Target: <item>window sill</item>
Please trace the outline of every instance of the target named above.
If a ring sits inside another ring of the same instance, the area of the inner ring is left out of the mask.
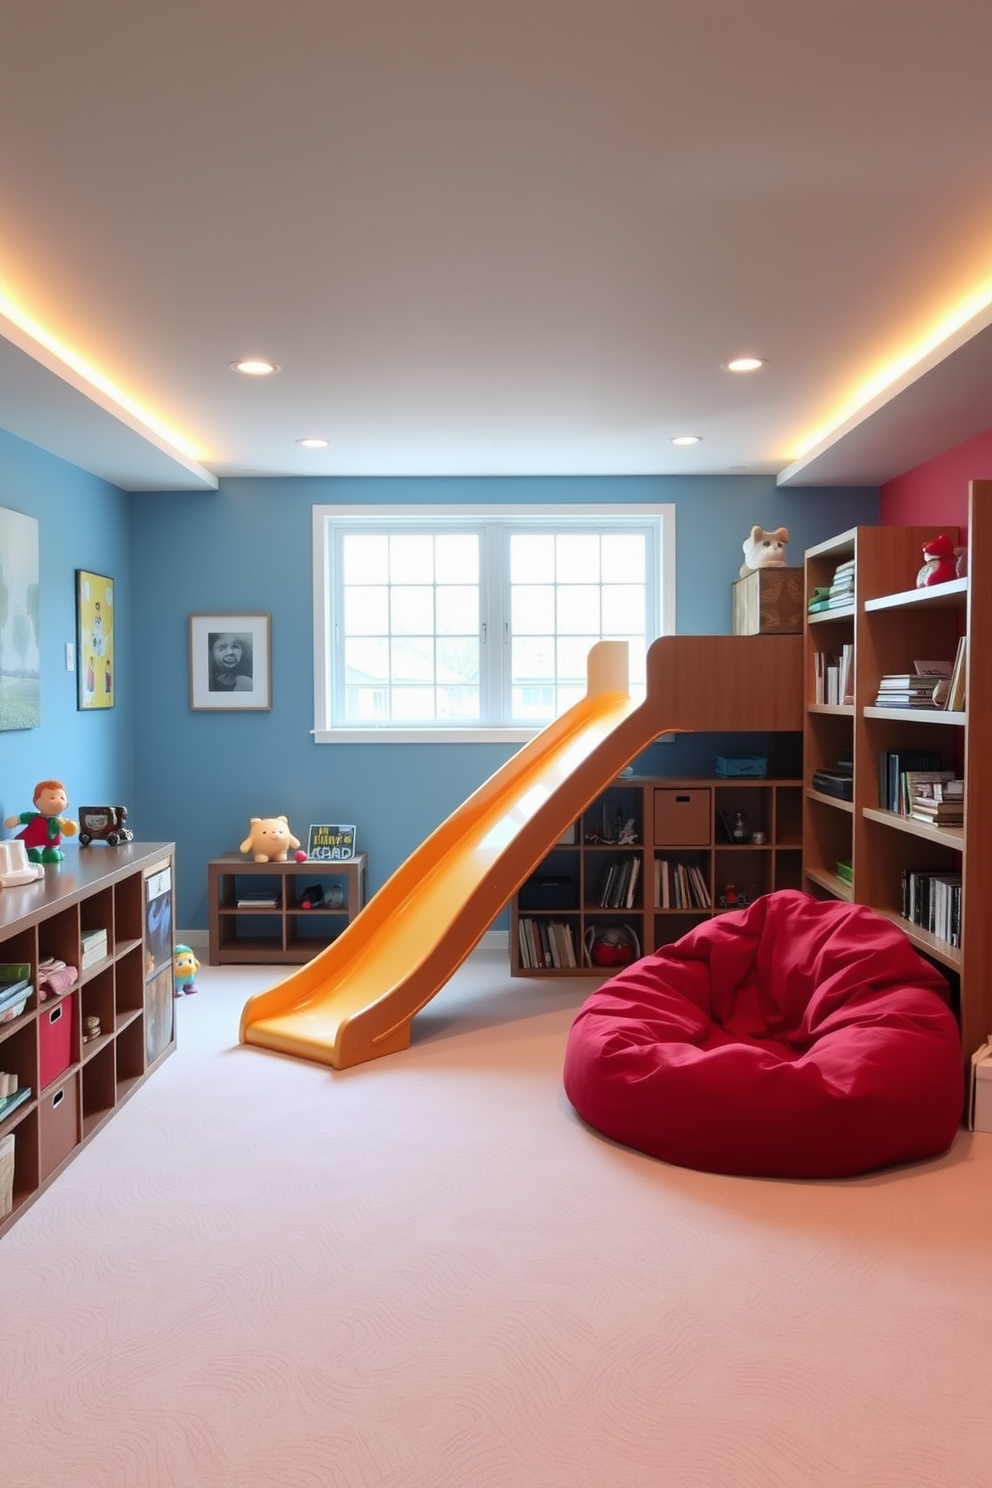
[[[538,727],[531,728],[513,727],[463,728],[441,729],[436,728],[406,729],[393,727],[369,728],[316,729],[311,732],[315,744],[508,744],[523,744],[532,739],[542,730]]]

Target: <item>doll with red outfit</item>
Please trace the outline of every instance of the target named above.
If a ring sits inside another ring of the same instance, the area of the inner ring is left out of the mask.
[[[55,779],[38,782],[33,795],[35,810],[6,818],[5,827],[23,826],[24,830],[16,836],[25,843],[28,858],[35,863],[61,862],[64,857],[61,846],[63,832],[67,838],[76,834],[78,824],[61,814],[68,807],[68,796],[63,784]]]

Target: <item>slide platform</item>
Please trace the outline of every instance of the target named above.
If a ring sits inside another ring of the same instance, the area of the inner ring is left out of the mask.
[[[524,746],[442,823],[388,880],[332,944],[273,987],[249,999],[241,1016],[240,1041],[343,1069],[409,1047],[412,1020],[459,967],[523,881],[531,874],[565,830],[628,763],[664,732],[685,729],[801,729],[801,637],[665,637],[649,649],[647,700],[636,705],[628,693],[626,642],[598,642],[589,653],[586,697]]]

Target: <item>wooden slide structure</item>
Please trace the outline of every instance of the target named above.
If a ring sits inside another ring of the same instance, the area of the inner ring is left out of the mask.
[[[768,731],[801,729],[801,636],[675,636],[656,639],[647,653],[647,700],[637,705],[629,697],[626,642],[597,642],[588,655],[586,697],[525,745],[443,822],[389,878],[335,941],[313,959],[246,1003],[241,1018],[240,1041],[341,1069],[409,1047],[413,1016],[431,1000],[466,958],[524,880],[533,872],[565,830],[632,760],[663,733],[687,731]]]

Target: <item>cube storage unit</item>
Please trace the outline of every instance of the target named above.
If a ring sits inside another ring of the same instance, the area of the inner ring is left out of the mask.
[[[0,892],[0,964],[28,968],[29,988],[18,1013],[0,1024],[0,1070],[17,1077],[17,1093],[0,1102],[0,1235],[13,1223],[175,1047],[171,969],[173,940],[174,848],[172,843],[133,843],[94,851],[71,852],[62,863],[46,866],[44,878]],[[39,963],[53,957],[80,970],[73,989],[39,1002],[37,987]],[[93,929],[106,931],[106,953],[83,966],[83,947]]]
[[[511,902],[510,957],[512,975],[588,975],[590,948],[602,935],[625,942],[645,954],[679,938],[695,925],[733,906],[734,897],[752,898],[775,889],[801,887],[803,786],[799,776],[774,774],[764,778],[674,780],[669,778],[620,776],[594,801],[576,824],[572,842],[558,842]],[[785,733],[769,752],[772,770],[783,761],[798,769],[800,736]]]
[[[333,942],[366,903],[367,887],[366,855],[359,853],[352,858],[334,862],[296,861],[257,863],[237,853],[227,853],[208,863],[209,960],[211,964],[252,963],[305,963]],[[307,888],[318,887],[320,901],[307,907]]]

